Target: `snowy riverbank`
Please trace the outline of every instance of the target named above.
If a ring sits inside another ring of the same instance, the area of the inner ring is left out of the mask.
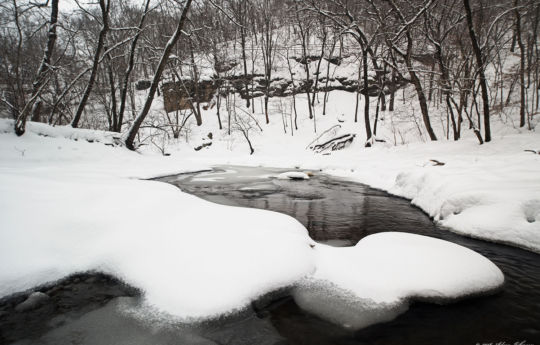
[[[540,253],[540,156],[524,150],[540,150],[540,135],[532,133],[502,135],[489,144],[479,145],[471,138],[455,142],[418,143],[399,146],[380,146],[364,149],[360,143],[353,143],[349,149],[327,156],[315,154],[299,145],[288,147],[288,155],[283,155],[283,145],[262,144],[258,154],[251,156],[244,152],[231,152],[223,145],[200,151],[187,150],[183,147],[172,148],[172,156],[165,157],[147,151],[140,154],[129,152],[122,148],[90,143],[86,140],[113,143],[112,133],[86,130],[74,130],[63,127],[57,128],[31,123],[28,135],[19,139],[10,133],[11,121],[1,120],[0,128],[2,144],[0,158],[3,172],[34,171],[40,176],[92,175],[106,177],[148,178],[205,169],[218,164],[228,164],[311,169],[354,180],[408,199],[443,225],[460,234],[505,243]],[[430,160],[445,163],[439,166]]]
[[[540,157],[522,150],[539,144],[537,135],[509,136],[495,143],[479,147],[469,142],[424,144],[396,147],[377,147],[365,150],[353,145],[350,149],[327,156],[316,155],[301,148],[292,148],[286,157],[277,148],[254,156],[230,153],[223,147],[200,152],[180,150],[167,157],[146,153],[141,154],[103,144],[112,142],[110,133],[75,130],[64,128],[52,129],[44,125],[30,124],[28,133],[20,139],[10,132],[11,122],[2,120],[0,128],[0,173],[1,205],[0,276],[2,296],[79,271],[97,270],[112,274],[143,290],[149,305],[185,319],[211,316],[241,308],[258,296],[281,287],[293,285],[340,260],[341,252],[333,254],[311,240],[302,226],[292,218],[272,212],[215,205],[179,191],[174,187],[157,182],[134,179],[208,168],[210,164],[237,164],[300,167],[348,177],[408,197],[446,225],[458,224],[460,231],[538,250],[539,211],[535,201],[540,192],[540,184],[534,171],[540,171]],[[464,252],[437,247],[450,258],[461,257],[465,259],[452,266],[456,285],[449,291],[442,287],[427,285],[411,286],[397,284],[396,291],[383,302],[392,306],[392,314],[406,303],[409,296],[422,296],[426,287],[437,296],[452,298],[491,290],[503,283],[502,273],[492,264],[473,252]],[[362,290],[361,280],[340,280],[354,273],[354,265],[342,271],[343,276],[321,277],[352,293]],[[424,246],[424,242],[412,238],[410,244],[411,251]],[[429,165],[429,158],[445,162],[444,166]],[[486,212],[490,215],[484,224],[474,217],[486,217]],[[502,222],[498,227],[492,227],[496,217]],[[360,254],[365,242],[354,248]],[[526,206],[529,214],[516,212]],[[471,193],[468,199],[462,196],[465,192]],[[386,241],[377,241],[383,248]],[[467,277],[476,277],[473,284]]]

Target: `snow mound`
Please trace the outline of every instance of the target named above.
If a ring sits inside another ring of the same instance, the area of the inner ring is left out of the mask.
[[[437,221],[457,233],[498,242],[511,244],[540,253],[540,222],[536,221],[540,218],[540,201],[538,197],[540,190],[540,180],[535,169],[540,161],[522,153],[519,160],[531,160],[517,164],[528,168],[518,169],[515,164],[509,164],[508,167],[492,166],[493,162],[472,165],[463,167],[453,162],[450,167],[422,167],[399,173],[396,177],[395,184],[390,190],[391,193],[411,199],[413,204],[418,206]]]
[[[33,122],[29,121],[26,126],[26,133],[33,133],[43,137],[58,138],[63,138],[76,141],[98,142],[110,145],[121,145],[121,138],[119,133],[96,130],[76,128],[69,126],[58,126],[54,127],[43,123]],[[10,119],[0,119],[0,134],[13,133],[14,121]]]
[[[182,192],[174,186],[158,182],[106,178],[41,176],[32,172],[0,173],[0,208],[1,212],[0,241],[0,297],[44,283],[56,280],[76,272],[95,270],[114,275],[143,291],[147,304],[153,308],[184,319],[207,317],[227,313],[245,306],[261,295],[282,287],[291,285],[314,270],[312,242],[303,226],[293,218],[274,212],[217,205]]]
[[[277,174],[277,179],[286,180],[288,179],[293,180],[306,180],[310,178],[308,174],[303,172],[295,171],[291,171],[289,172],[285,172],[278,175]]]
[[[165,158],[136,153],[120,148],[88,142],[113,140],[108,133],[46,127],[40,124],[29,124],[27,133],[21,138],[11,133],[12,122],[1,120],[0,125],[0,248],[0,297],[60,279],[70,274],[92,270],[114,275],[142,291],[149,308],[187,320],[216,316],[242,308],[261,295],[286,286],[296,286],[295,298],[301,306],[336,322],[358,327],[389,319],[406,310],[408,301],[415,298],[446,299],[489,291],[503,283],[502,274],[491,262],[470,250],[439,240],[404,234],[379,234],[368,237],[351,248],[334,248],[315,243],[302,225],[291,217],[272,212],[213,204],[187,194],[168,184],[132,179],[205,169],[209,166],[194,158],[202,154],[189,151],[190,159],[177,155]],[[431,214],[440,214],[448,224],[460,220],[467,224],[488,223],[481,229],[506,226],[515,219],[506,217],[510,211],[527,231],[514,233],[516,241],[525,243],[540,224],[537,169],[533,166],[516,177],[519,183],[491,192],[493,183],[500,184],[502,179],[494,176],[484,184],[474,177],[485,171],[485,166],[462,179],[454,177],[464,169],[446,157],[436,156],[449,164],[442,167],[427,167],[400,175],[395,186],[396,193],[407,196]],[[401,168],[374,169],[366,157],[364,169],[347,169],[353,175],[368,172],[374,181],[386,181],[383,187],[390,189]],[[248,176],[266,184],[260,189],[271,189],[267,177],[258,174]],[[289,179],[293,176],[310,177],[305,172],[293,171],[281,175]],[[349,155],[336,155],[340,159],[348,159]]]
[[[453,243],[425,236],[395,232],[371,235],[363,239],[354,247],[338,248],[321,245],[316,246],[317,257],[316,272],[295,289],[294,298],[301,307],[330,321],[352,328],[362,328],[378,322],[390,320],[406,310],[410,300],[419,299],[442,302],[462,297],[489,292],[501,286],[504,281],[504,276],[497,266],[478,253]]]

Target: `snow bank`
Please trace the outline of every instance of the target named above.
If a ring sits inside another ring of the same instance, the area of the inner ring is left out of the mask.
[[[540,156],[524,151],[533,147],[540,147],[540,136],[535,133],[516,135],[507,135],[480,146],[471,139],[458,142],[443,142],[424,144],[420,143],[390,148],[378,146],[361,151],[346,163],[349,156],[347,152],[338,153],[326,161],[324,172],[354,180],[408,199],[449,230],[468,236],[512,245],[540,253],[540,177]],[[312,170],[317,165],[308,163],[299,167]],[[435,159],[445,165],[433,165],[431,159]]]
[[[121,133],[101,131],[88,129],[75,129],[70,126],[57,126],[55,127],[40,123],[32,122],[27,122],[27,132],[45,137],[56,138],[64,138],[74,140],[74,141],[83,140],[90,142],[98,142],[106,144],[117,145],[120,141],[121,137]],[[14,126],[13,121],[2,119],[0,122],[0,133],[13,133],[13,128]]]
[[[277,174],[277,179],[286,180],[288,179],[293,180],[305,180],[309,179],[309,175],[306,173],[299,171],[291,171],[289,172],[285,172],[278,175]]]
[[[273,212],[217,205],[184,193],[169,184],[131,179],[209,167],[205,162],[228,163],[222,154],[210,150],[202,156],[194,156],[193,149],[166,157],[135,153],[121,148],[69,138],[78,131],[68,128],[48,129],[52,135],[43,137],[40,124],[29,124],[28,133],[19,139],[7,129],[0,137],[0,297],[80,271],[96,270],[115,275],[143,291],[147,304],[158,310],[186,319],[215,316],[241,308],[257,297],[278,288],[303,283],[296,294],[299,304],[314,312],[323,312],[330,319],[357,327],[389,318],[405,309],[410,297],[451,298],[489,290],[502,282],[500,272],[486,259],[463,248],[439,241],[396,234],[371,236],[352,248],[330,248],[313,242],[302,225],[290,217]],[[325,159],[305,152],[303,157],[310,157],[327,171],[344,172],[358,179],[365,177],[391,188],[393,180],[415,156],[378,148],[355,155],[354,163],[345,151]],[[464,169],[449,158],[437,156],[447,165],[425,167],[434,174],[447,171],[447,178],[436,183],[416,182],[420,175],[401,175],[398,186],[411,197],[422,195],[422,187],[447,184],[455,178],[455,171],[434,169]],[[326,301],[335,300],[342,317],[333,316],[326,303],[314,307],[310,294]],[[520,208],[527,219],[536,221],[538,204],[533,200]],[[534,186],[533,180],[522,181],[523,176],[532,176],[528,170],[518,180],[521,186]],[[364,310],[365,320],[359,321],[351,310]],[[259,157],[269,164],[279,161],[263,155]],[[382,163],[374,158],[401,157]],[[3,120],[2,128],[8,128],[12,122]],[[351,164],[362,165],[363,169],[350,169]],[[358,309],[342,308],[341,305],[353,305]],[[240,154],[236,160],[245,162]]]
[[[190,138],[204,137],[210,131],[214,134],[212,147],[196,153],[185,152],[186,145],[180,142],[169,149],[173,155],[177,151],[184,161],[201,161],[215,164],[258,165],[318,171],[346,177],[409,199],[441,224],[455,232],[473,237],[510,244],[540,253],[540,224],[537,220],[540,189],[540,155],[525,150],[540,151],[540,137],[538,132],[524,130],[511,124],[519,117],[519,112],[499,113],[492,118],[492,141],[480,146],[472,131],[463,128],[461,139],[456,142],[445,139],[447,114],[442,108],[430,107],[430,116],[439,142],[430,142],[423,132],[414,88],[408,87],[395,95],[397,99],[395,112],[381,111],[377,127],[377,138],[386,142],[375,142],[372,148],[365,148],[366,133],[363,121],[354,122],[355,93],[330,91],[325,115],[321,117],[323,102],[315,104],[317,133],[314,129],[314,121],[310,120],[307,107],[298,106],[298,129],[288,123],[288,115],[292,114],[292,98],[272,98],[268,107],[273,110],[269,123],[261,127],[264,131],[252,130],[249,136],[255,152],[251,157],[241,133],[233,131],[232,136],[218,129],[215,107],[206,111],[203,116],[207,119],[203,128],[194,128]],[[333,151],[328,155],[317,155],[305,148],[339,129],[340,133],[356,134],[356,139],[344,151]],[[264,117],[260,100],[254,99],[256,107],[254,117],[263,123]],[[306,104],[305,94],[296,94],[296,104]],[[245,101],[238,98],[236,106],[245,108]],[[376,102],[371,105],[372,122],[375,112]],[[436,166],[432,159],[445,164]],[[362,96],[358,108],[364,107]]]
[[[485,151],[485,156],[479,152],[473,156],[469,154],[447,157],[445,166],[425,167],[415,167],[398,173],[395,179],[395,184],[389,189],[391,193],[411,199],[412,203],[420,207],[438,222],[458,233],[470,236],[514,245],[540,253],[540,221],[540,157],[523,151],[527,146],[518,146],[512,150],[502,147],[505,143],[493,143],[479,151]],[[540,146],[540,140],[536,143]]]
[[[40,123],[28,122],[24,136],[18,138],[13,132],[13,120],[0,119],[0,169],[16,171],[32,171],[39,170],[41,176],[48,174],[59,176],[64,175],[72,176],[76,175],[108,177],[137,178],[150,178],[181,173],[188,171],[197,171],[209,169],[211,165],[194,159],[190,160],[189,164],[150,152],[133,152],[121,147],[114,147],[118,133],[83,129],[75,129],[68,126],[61,126],[53,127]]]
[[[324,245],[316,245],[317,257],[316,272],[297,288],[294,296],[297,303],[303,308],[331,321],[353,328],[362,328],[378,322],[390,320],[406,310],[410,300],[419,298],[439,302],[490,291],[502,285],[504,281],[503,273],[489,260],[477,253],[464,247],[442,240],[408,233],[388,232],[368,236],[361,240],[355,247],[337,248]]]
[[[0,234],[0,297],[44,282],[58,279],[75,272],[90,270],[97,270],[112,274],[143,290],[148,303],[158,309],[183,318],[205,317],[224,313],[244,306],[260,295],[278,288],[292,284],[313,270],[313,251],[310,246],[312,242],[303,226],[291,217],[274,212],[217,205],[181,192],[175,187],[159,182],[113,179],[40,177],[30,173],[7,174],[2,172],[0,188],[1,229]]]

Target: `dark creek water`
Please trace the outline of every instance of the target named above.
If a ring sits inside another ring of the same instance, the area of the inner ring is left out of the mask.
[[[31,290],[0,300],[0,344],[142,344],[307,344],[311,345],[368,344],[423,344],[428,345],[451,344],[540,344],[540,255],[507,246],[462,237],[436,225],[421,211],[407,201],[357,183],[345,181],[317,173],[308,181],[279,180],[271,177],[285,170],[264,168],[224,167],[213,171],[165,177],[158,180],[176,185],[183,190],[216,203],[273,210],[293,216],[305,225],[314,240],[336,246],[351,246],[369,234],[386,231],[409,232],[438,238],[457,243],[480,253],[492,260],[505,274],[506,282],[504,288],[495,295],[464,300],[444,306],[418,302],[413,304],[408,311],[391,321],[355,331],[348,330],[323,320],[300,309],[286,291],[257,301],[252,308],[236,315],[193,325],[180,324],[169,320],[157,319],[143,312],[137,317],[131,311],[141,312],[139,292],[110,277],[90,272],[72,277],[48,286],[37,287],[31,291],[43,291],[49,297],[34,308],[22,312],[19,307]]]
[[[425,303],[416,303],[405,313],[390,322],[373,326],[354,332],[350,332],[304,312],[291,299],[270,310],[269,319],[278,332],[292,344],[466,344],[506,342],[512,344],[523,341],[540,345],[540,255],[511,247],[463,237],[438,226],[418,208],[411,206],[410,202],[364,185],[317,174],[307,181],[277,180],[263,175],[274,175],[284,170],[235,167],[225,167],[222,171],[164,178],[160,180],[178,185],[182,190],[216,203],[273,210],[287,214],[299,220],[308,230],[314,240],[338,246],[353,245],[366,236],[377,232],[392,231],[409,232],[438,238],[453,242],[477,251],[491,260],[503,271],[506,281],[504,288],[501,292],[493,296],[465,300],[454,304],[441,306]]]

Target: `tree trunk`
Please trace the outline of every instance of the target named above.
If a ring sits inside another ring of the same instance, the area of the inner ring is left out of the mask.
[[[377,99],[376,109],[375,116],[373,131],[373,136],[376,137],[377,133],[377,128],[379,116],[379,110],[382,98],[381,95],[381,93],[379,93],[379,95]]]
[[[250,106],[250,101],[248,87],[247,70],[246,47],[245,26],[246,10],[245,5],[246,7],[246,0],[244,0],[243,3],[243,9],[241,19],[242,17],[241,24],[240,32],[241,36],[241,42],[242,56],[244,71],[244,82],[246,97],[246,107],[249,108]]]
[[[522,40],[521,19],[521,14],[517,8],[514,10],[516,19],[515,34],[517,43],[520,50],[520,68],[519,72],[520,80],[520,127],[525,127],[525,106],[526,108],[525,99],[525,48]],[[514,1],[514,6],[517,6],[517,0]]]
[[[131,43],[128,61],[128,65],[125,72],[123,81],[121,86],[120,97],[120,108],[118,114],[118,120],[117,125],[113,130],[117,132],[121,132],[122,127],[123,123],[123,118],[125,110],[125,106],[127,97],[127,93],[130,76],[134,66],[134,61],[138,40],[142,31],[145,19],[147,15],[149,7],[150,0],[146,0],[143,14],[137,28],[138,31]]]
[[[32,99],[37,99],[41,90],[46,82],[47,75],[50,70],[51,58],[54,48],[57,36],[56,31],[58,16],[58,6],[59,0],[52,0],[51,5],[51,16],[49,26],[47,43],[41,63],[33,83],[33,94]],[[15,123],[15,133],[19,136],[23,135],[25,131],[25,127],[28,114],[31,108],[34,108],[34,111],[33,118],[39,118],[39,104],[35,109],[32,104],[24,106],[23,110],[19,115]]]
[[[366,147],[371,145],[367,142],[371,139],[372,135],[370,120],[369,113],[369,108],[370,104],[369,100],[368,83],[368,75],[367,54],[367,50],[363,48],[362,52],[363,56],[363,87],[365,103],[364,110],[364,117],[365,125],[367,140]]]
[[[296,130],[298,130],[297,121],[297,112],[296,103],[295,90],[295,86],[294,73],[292,72],[292,68],[290,63],[289,52],[288,47],[286,51],[286,56],[288,68],[291,80],[292,90],[293,107],[294,111],[294,126]]]
[[[488,93],[487,84],[484,72],[485,68],[481,50],[474,30],[472,14],[470,6],[469,0],[464,0],[464,4],[466,15],[469,34],[477,63],[479,71],[479,79],[482,92],[483,107],[484,117],[484,142],[491,142],[490,120],[489,107],[489,98]]]
[[[409,74],[414,85],[416,90],[421,110],[423,121],[429,136],[432,141],[436,141],[437,139],[430,122],[429,114],[428,110],[427,101],[424,93],[422,87],[421,82],[418,77],[414,71],[412,66],[409,61],[408,66],[409,70]]]
[[[196,108],[193,99],[191,102],[194,113],[196,120],[197,126],[202,126],[202,119],[200,107],[199,96],[199,79],[198,70],[195,62],[194,55],[193,44],[191,36],[189,40],[190,54],[191,62],[193,75],[192,79],[194,90],[194,97],[196,104]]]
[[[165,47],[152,81],[147,98],[141,111],[134,121],[127,134],[125,142],[127,148],[131,150],[135,150],[134,141],[138,131],[149,111],[152,103],[163,71],[168,61],[169,56],[171,53],[172,49],[178,40],[182,33],[183,28],[192,0],[187,0],[173,36],[170,38]]]
[[[110,108],[111,108],[112,119],[110,128],[109,129],[110,131],[114,131],[118,125],[117,103],[116,96],[116,90],[114,77],[114,73],[112,64],[113,62],[109,52],[107,55],[107,72],[110,86],[111,104]],[[106,46],[104,50],[107,50]]]
[[[88,82],[71,124],[72,128],[77,128],[83,112],[90,95],[91,94],[97,73],[101,52],[103,49],[107,32],[108,32],[109,26],[108,18],[110,6],[110,0],[105,4],[105,0],[99,0],[99,4],[101,9],[102,15],[102,27],[100,32],[96,49],[94,56],[92,68],[90,78]]]
[[[358,84],[356,92],[355,110],[354,121],[355,123],[358,122],[358,110],[360,94],[362,82],[361,78],[362,76],[361,71],[363,70],[360,62],[358,69],[358,76],[357,80]]]
[[[306,33],[302,24],[297,3],[295,1],[295,9],[297,24],[300,32],[302,49],[303,59],[305,74],[306,74],[305,89],[307,100],[309,115],[309,119],[314,119],[313,110],[311,104],[310,89],[311,85],[309,67],[309,63],[307,54],[307,50]]]
[[[423,121],[429,136],[432,141],[436,141],[437,139],[430,122],[429,114],[426,97],[420,80],[414,68],[412,61],[413,39],[409,24],[393,0],[388,0],[393,9],[404,26],[404,28],[407,40],[407,46],[405,54],[392,43],[388,40],[387,44],[399,54],[402,55],[405,60],[408,72],[417,94],[421,110]],[[420,13],[428,9],[429,6],[424,6]]]
[[[327,70],[326,75],[325,88],[323,100],[323,115],[326,115],[326,106],[328,99],[328,87],[330,72],[330,61],[327,61]],[[328,60],[330,60],[333,56],[333,54],[337,41],[334,36],[332,47],[330,51]]]
[[[219,87],[218,86],[216,104],[217,109],[216,109],[218,121],[219,127],[220,130],[224,129],[223,128],[220,114],[221,100]]]
[[[396,85],[396,74],[394,69],[392,72],[392,82],[390,92],[389,111],[394,111],[395,94],[396,90],[395,83]]]
[[[319,80],[320,70],[321,63],[324,56],[324,51],[326,46],[327,32],[325,28],[324,31],[322,42],[321,51],[321,55],[318,62],[315,74],[315,81],[313,89],[313,94],[311,106],[315,106],[315,100],[317,93],[318,84]]]
[[[449,73],[447,68],[443,59],[443,55],[441,46],[440,44],[436,46],[435,56],[438,63],[441,74],[441,81],[443,92],[449,114],[450,120],[452,124],[453,134],[454,140],[459,140],[459,135],[456,123],[454,114],[450,100],[450,90],[451,92],[449,77]],[[432,69],[432,77],[433,75],[434,69]]]

